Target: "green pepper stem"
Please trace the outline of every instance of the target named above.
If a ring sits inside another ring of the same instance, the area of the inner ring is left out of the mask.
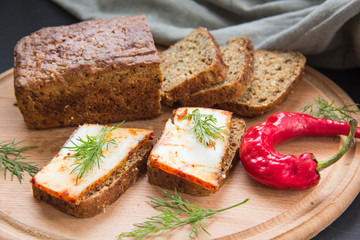
[[[322,162],[319,162],[317,167],[316,170],[319,171],[320,171],[328,167],[338,161],[349,149],[351,145],[351,144],[354,140],[355,135],[357,128],[357,124],[358,124],[357,120],[353,119],[349,121],[350,127],[350,132],[344,144],[340,150],[335,155],[331,157],[327,160]]]

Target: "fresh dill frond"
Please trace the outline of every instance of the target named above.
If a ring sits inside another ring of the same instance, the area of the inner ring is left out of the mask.
[[[21,184],[21,182],[25,172],[27,172],[30,176],[34,176],[40,169],[32,162],[21,161],[29,157],[27,156],[23,156],[22,153],[27,150],[32,148],[36,148],[36,146],[17,147],[22,141],[16,143],[14,139],[12,142],[0,142],[0,167],[4,173],[4,178],[6,181],[7,172],[11,172],[11,182],[15,175],[18,179]]]
[[[353,118],[350,114],[359,114],[360,112],[359,107],[358,109],[359,104],[347,104],[341,107],[338,107],[334,106],[334,101],[329,102],[325,100],[320,97],[314,98],[315,102],[316,103],[310,103],[305,106],[306,107],[301,108],[302,113],[306,113],[308,111],[311,116],[318,118],[323,118],[347,122]]]
[[[224,139],[224,134],[229,134],[224,130],[224,126],[220,127],[216,126],[217,120],[213,115],[209,114],[201,114],[199,109],[195,109],[195,110],[180,119],[182,120],[186,119],[190,119],[193,123],[192,131],[194,132],[196,139],[198,139],[203,145],[208,146],[215,148],[214,140],[220,138]]]
[[[190,204],[186,199],[182,199],[177,193],[176,188],[173,196],[164,191],[164,197],[149,197],[154,208],[161,212],[161,214],[147,218],[148,220],[142,223],[133,224],[138,228],[130,232],[125,232],[118,235],[118,239],[129,238],[142,239],[149,235],[153,235],[157,236],[169,230],[190,224],[192,226],[189,235],[189,240],[199,236],[200,232],[199,231],[200,229],[209,235],[209,233],[206,229],[206,220],[211,217],[220,212],[222,212],[241,205],[247,202],[250,198],[247,198],[243,201],[229,207],[218,210],[204,209],[200,208],[198,204]]]
[[[114,138],[110,139],[106,139],[106,136],[111,132],[120,126],[124,121],[118,125],[108,129],[107,125],[102,128],[97,135],[93,136],[86,135],[85,140],[80,137],[76,139],[77,143],[70,141],[74,146],[66,147],[62,147],[74,152],[74,154],[67,157],[71,158],[75,158],[76,160],[72,165],[72,169],[70,174],[78,172],[77,178],[76,179],[76,183],[88,172],[93,170],[95,164],[100,169],[100,160],[103,156],[104,158],[103,151],[104,148],[108,149],[110,144],[117,144]]]

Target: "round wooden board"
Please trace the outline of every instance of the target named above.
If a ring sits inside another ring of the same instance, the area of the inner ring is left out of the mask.
[[[254,181],[248,176],[240,163],[236,165],[226,184],[216,193],[211,196],[201,197],[179,194],[184,198],[205,208],[218,209],[232,205],[249,197],[250,201],[241,206],[218,214],[207,221],[207,230],[211,235],[202,232],[199,239],[211,239],[215,238],[234,239],[307,239],[315,235],[334,221],[351,203],[360,190],[360,160],[359,139],[356,143],[338,163],[321,172],[321,180],[318,186],[304,191],[278,190],[266,187]],[[134,229],[133,224],[145,221],[149,217],[159,213],[151,207],[148,196],[162,196],[162,189],[148,183],[146,175],[142,178],[103,213],[92,218],[80,219],[64,214],[46,203],[36,201],[33,197],[28,175],[25,176],[21,185],[16,178],[11,182],[9,174],[6,181],[0,175],[0,238],[9,239],[116,239],[117,234]],[[20,113],[15,105],[12,69],[0,75],[0,141],[24,140],[23,145],[34,145],[40,148],[28,150],[25,154],[31,156],[28,160],[35,162],[41,167],[51,160],[75,128],[60,128],[45,130],[31,130],[26,127]],[[297,111],[318,96],[335,101],[336,105],[342,105],[353,102],[338,86],[314,69],[307,67],[303,78],[296,87],[292,95],[275,111]],[[336,153],[345,138],[332,137],[305,137],[293,139],[278,146],[277,150],[283,153],[299,154],[305,152],[313,152],[319,161],[324,160]],[[165,122],[171,115],[171,109],[163,108],[163,113],[159,118],[145,121],[130,121],[125,123],[124,127],[136,127],[154,129],[155,137],[159,137]],[[163,239],[186,239],[190,228],[184,227],[163,235]],[[272,112],[260,117],[245,120],[248,127],[261,122],[274,113]]]

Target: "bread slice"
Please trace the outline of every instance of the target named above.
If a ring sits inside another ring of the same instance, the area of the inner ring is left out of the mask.
[[[252,117],[261,115],[272,110],[280,105],[291,93],[297,82],[302,78],[306,62],[306,58],[300,52],[271,50],[255,50],[254,72],[254,76],[248,89],[244,92],[240,98],[224,103],[219,104],[219,107],[233,112],[241,116]]]
[[[222,102],[227,102],[240,97],[245,90],[249,87],[253,74],[254,47],[250,39],[246,37],[238,37],[227,41],[227,44],[220,47],[223,57],[224,62],[228,65],[228,70],[226,78],[224,82],[213,85],[212,86],[201,90],[192,94],[187,95],[179,101],[182,106],[192,106],[209,107]]]
[[[161,90],[162,100],[163,103],[169,106],[186,95],[200,90],[220,82],[223,82],[227,73],[227,67],[223,60],[218,44],[207,29],[202,27],[192,31],[189,35],[180,40],[166,50],[160,53],[160,57],[162,61],[161,66],[163,74],[163,81]]]
[[[229,138],[229,146],[225,154],[225,158],[223,159],[221,172],[219,174],[217,179],[219,187],[216,191],[206,188],[201,185],[183,178],[174,174],[169,173],[159,168],[152,165],[150,158],[147,163],[147,173],[148,179],[150,183],[164,188],[174,190],[176,187],[177,191],[199,196],[205,196],[210,195],[217,191],[225,182],[228,178],[233,166],[237,163],[239,159],[238,154],[238,150],[240,142],[245,130],[245,121],[241,119],[237,118],[232,118],[231,123]]]
[[[72,163],[63,163],[69,162],[70,158],[62,157],[61,155],[67,156],[69,154],[60,151],[52,161],[46,165],[31,179],[33,194],[34,198],[38,200],[44,201],[55,207],[63,212],[80,218],[91,217],[103,212],[105,212],[106,207],[114,202],[130,187],[135,184],[138,179],[146,173],[146,163],[153,144],[146,139],[151,136],[146,133],[136,140],[138,145],[127,145],[125,148],[127,152],[124,156],[124,161],[118,166],[107,171],[104,176],[98,179],[94,177],[90,184],[79,194],[77,190],[82,183],[82,181],[86,181],[94,176],[98,176],[97,172],[106,167],[103,162],[107,161],[110,165],[117,160],[113,158],[119,156],[119,151],[124,151],[124,148],[119,145],[115,145],[103,152],[105,156],[110,156],[99,160],[102,164],[100,168],[95,167],[92,171],[85,174],[82,179],[75,183],[75,176],[71,176],[70,170]],[[120,135],[116,135],[116,141],[123,141]],[[52,163],[59,160],[63,162],[58,165]],[[137,134],[129,129],[130,134]],[[149,132],[152,137],[153,132]],[[68,177],[64,178],[65,173]],[[66,181],[69,177],[70,181]],[[122,149],[118,151],[115,149]]]

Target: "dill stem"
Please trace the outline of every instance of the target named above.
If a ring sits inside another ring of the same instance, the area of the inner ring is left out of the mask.
[[[31,162],[20,161],[27,158],[27,156],[22,156],[22,152],[32,148],[36,148],[36,146],[28,146],[19,148],[16,146],[22,142],[22,141],[16,143],[14,139],[13,141],[8,143],[4,142],[0,142],[0,169],[2,169],[4,173],[4,178],[6,181],[7,172],[11,172],[11,181],[13,180],[14,174],[18,179],[21,184],[23,174],[24,176],[23,172],[27,172],[30,176],[34,176],[38,171],[38,167]]]
[[[234,208],[243,204],[250,200],[250,198],[246,198],[245,200],[241,202],[231,206],[215,211],[218,212],[216,213],[221,212]]]
[[[124,237],[134,237],[137,239],[141,239],[148,235],[154,234],[158,237],[161,233],[174,228],[189,224],[193,226],[192,227],[188,238],[192,239],[199,234],[199,228],[208,234],[205,228],[206,219],[207,219],[218,213],[234,208],[247,202],[250,198],[247,198],[243,201],[234,205],[215,211],[208,208],[204,209],[200,208],[198,204],[194,205],[189,203],[187,200],[183,200],[177,193],[175,188],[174,196],[169,194],[163,190],[165,194],[163,197],[147,197],[152,199],[153,207],[162,212],[162,214],[147,218],[149,220],[142,223],[133,224],[139,229],[136,229],[131,232],[126,232],[122,233],[118,236],[118,240]],[[180,218],[180,216],[187,216],[184,218]]]

